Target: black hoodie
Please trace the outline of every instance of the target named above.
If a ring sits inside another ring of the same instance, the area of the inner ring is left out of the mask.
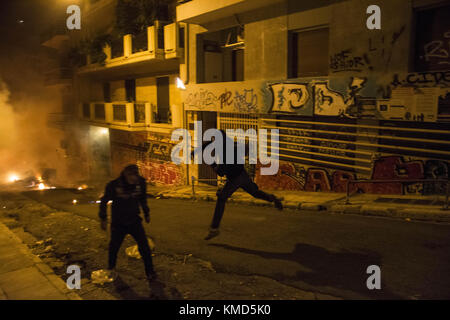
[[[104,195],[101,199],[99,215],[100,219],[107,219],[107,205],[108,201],[112,201],[111,214],[111,225],[129,225],[143,220],[139,217],[140,211],[139,205],[141,206],[145,216],[149,216],[149,208],[147,204],[146,183],[145,179],[139,175],[139,180],[138,184],[128,184],[122,172],[119,178],[109,182],[106,186]]]

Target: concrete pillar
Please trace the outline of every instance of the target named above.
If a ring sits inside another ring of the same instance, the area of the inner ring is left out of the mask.
[[[132,35],[130,34],[126,34],[123,39],[124,51],[124,56],[127,57],[131,55],[132,53]]]

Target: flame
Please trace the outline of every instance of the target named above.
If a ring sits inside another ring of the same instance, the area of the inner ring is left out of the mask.
[[[39,190],[43,190],[46,189],[46,185],[45,187],[44,183],[39,183],[38,188]]]
[[[15,182],[21,179],[15,174],[10,174],[8,178],[8,181],[11,182]]]

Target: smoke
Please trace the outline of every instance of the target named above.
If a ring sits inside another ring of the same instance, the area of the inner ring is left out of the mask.
[[[55,182],[62,183],[67,178],[65,150],[60,147],[64,137],[63,131],[49,127],[47,121],[49,113],[58,111],[59,107],[56,97],[58,92],[42,87],[39,95],[34,95],[24,88],[25,94],[20,94],[18,99],[11,101],[11,93],[6,83],[0,78],[0,183],[7,182],[12,173],[22,180],[32,176],[37,177],[42,175],[46,169],[56,169]],[[39,82],[36,83],[30,86],[40,86]]]

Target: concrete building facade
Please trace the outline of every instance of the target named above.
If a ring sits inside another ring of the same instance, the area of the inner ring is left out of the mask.
[[[172,21],[156,21],[143,36],[146,46],[136,47],[142,36],[124,35],[118,50],[115,44],[104,47],[106,59],[103,65],[87,61],[87,65],[77,69],[79,119],[89,128],[90,154],[90,172],[105,175],[117,174],[122,166],[131,162],[137,162],[148,181],[155,184],[178,185],[191,183],[191,177],[207,183],[216,183],[214,173],[205,165],[175,165],[169,157],[176,142],[171,140],[171,132],[178,127],[193,130],[195,122],[201,120],[203,128],[238,129],[278,129],[280,142],[279,155],[281,161],[278,173],[272,176],[260,175],[260,163],[249,167],[256,182],[264,189],[345,192],[348,180],[364,180],[349,187],[354,191],[395,194],[432,194],[445,192],[445,183],[420,182],[421,179],[448,179],[450,151],[450,70],[449,23],[450,3],[446,1],[422,0],[333,0],[302,1],[284,0],[192,0],[174,2],[169,6],[172,11]],[[90,34],[95,30],[110,30],[116,1],[99,0],[83,11],[90,27],[81,30]],[[372,14],[367,7],[376,4],[380,10],[381,29],[368,29],[367,22]],[[396,180],[395,182],[373,183],[369,180]]]

